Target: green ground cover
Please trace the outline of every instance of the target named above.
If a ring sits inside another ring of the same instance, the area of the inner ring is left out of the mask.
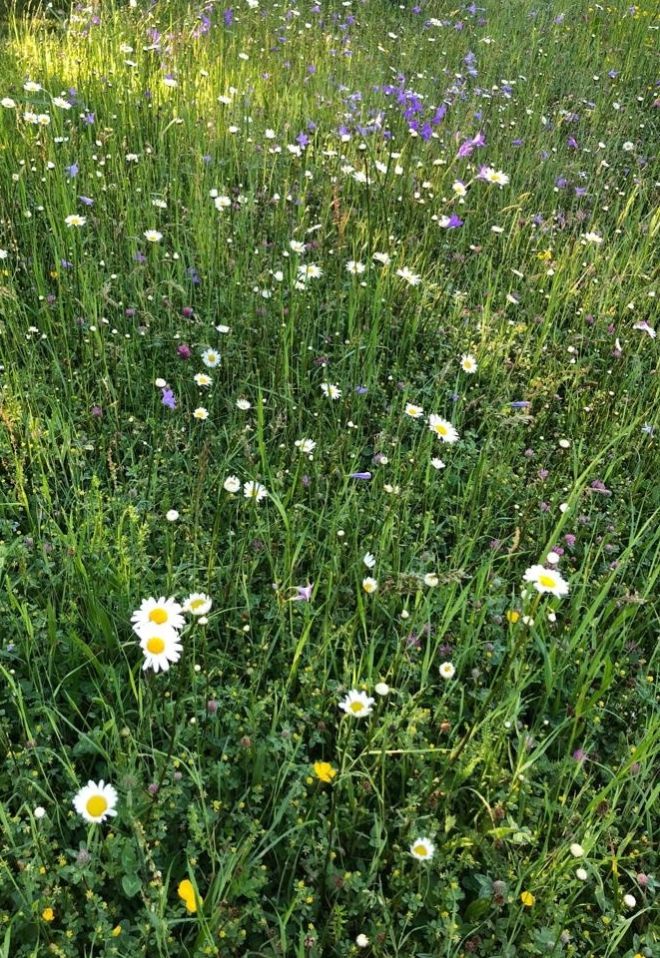
[[[652,958],[660,953],[655,895],[658,789],[657,637],[660,532],[658,490],[658,289],[660,93],[654,4],[534,2],[465,4],[318,1],[138,2],[7,11],[0,32],[0,918],[1,958],[171,956],[440,958],[538,956]]]

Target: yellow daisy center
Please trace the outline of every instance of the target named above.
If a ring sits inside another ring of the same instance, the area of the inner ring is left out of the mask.
[[[428,851],[425,845],[421,844],[416,844],[413,849],[415,854],[420,857],[425,857],[428,855]]]
[[[206,601],[204,598],[196,598],[190,601],[190,607],[193,611],[197,609],[204,605]]]
[[[164,651],[165,647],[165,641],[159,636],[153,636],[147,641],[146,646],[147,650],[152,654],[156,655],[160,654]]]
[[[352,701],[349,706],[351,711],[356,714],[362,712],[363,708],[363,703],[359,701]]]
[[[552,576],[545,574],[541,574],[538,579],[539,584],[546,588],[554,588],[556,585],[556,581]]]
[[[440,423],[435,425],[435,430],[439,435],[444,436],[448,435],[448,430],[445,425]]]
[[[86,807],[87,813],[92,817],[99,817],[108,809],[108,803],[102,795],[94,795],[87,800]]]
[[[150,611],[149,616],[149,620],[154,623],[160,625],[164,624],[168,618],[168,614],[166,610],[161,607],[156,607]]]

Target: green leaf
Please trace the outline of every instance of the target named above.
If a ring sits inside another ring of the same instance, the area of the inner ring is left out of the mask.
[[[133,873],[124,875],[121,882],[124,893],[129,897],[134,897],[140,890],[142,886],[142,882],[138,875]]]

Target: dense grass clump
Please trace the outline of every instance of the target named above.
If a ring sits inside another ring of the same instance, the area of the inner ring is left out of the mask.
[[[657,280],[660,87],[654,72],[659,32],[651,5],[539,2],[471,4],[242,0],[234,4],[103,0],[91,7],[10,9],[0,24],[0,952],[1,958],[171,956],[440,958],[538,956],[649,958],[659,954],[654,847],[658,807],[657,604],[659,568]]]

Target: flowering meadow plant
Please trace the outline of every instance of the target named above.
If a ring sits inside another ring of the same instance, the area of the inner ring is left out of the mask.
[[[657,955],[658,579],[658,159],[657,11],[651,5],[345,0],[106,0],[90,3],[0,4],[0,775],[0,955],[15,958],[299,958],[523,956],[652,958]]]

